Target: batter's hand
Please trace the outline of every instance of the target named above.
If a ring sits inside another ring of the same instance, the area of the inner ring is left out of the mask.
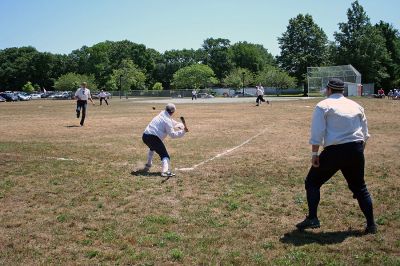
[[[313,155],[311,160],[312,164],[313,167],[318,168],[320,164],[319,161],[319,156],[315,155]]]

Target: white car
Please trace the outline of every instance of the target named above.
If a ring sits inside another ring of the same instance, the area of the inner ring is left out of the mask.
[[[31,100],[31,96],[28,94],[24,92],[19,92],[21,93],[17,93],[18,99],[21,101],[27,101]]]
[[[214,98],[214,96],[210,94],[206,93],[198,93],[197,96],[199,98]]]
[[[41,99],[41,94],[31,94],[30,97],[31,95],[31,99]]]

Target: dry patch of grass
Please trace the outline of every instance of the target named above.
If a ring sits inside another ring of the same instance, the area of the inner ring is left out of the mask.
[[[143,128],[164,106],[116,99],[108,106],[90,106],[85,127],[80,128],[74,112],[74,101],[35,101],[20,103],[5,103],[0,105],[0,173],[0,264],[140,264],[144,265],[177,264],[233,264],[237,265],[276,264],[282,265],[299,264],[399,264],[400,234],[399,143],[400,123],[395,119],[400,109],[399,102],[375,99],[357,99],[365,108],[372,137],[366,149],[366,180],[374,200],[376,217],[380,232],[374,236],[360,236],[359,232],[364,228],[364,218],[340,173],[323,187],[320,208],[321,229],[302,233],[294,231],[294,224],[303,219],[307,209],[303,181],[310,165],[308,140],[311,115],[317,100],[284,102],[276,102],[256,108],[250,104],[179,104],[176,118],[184,114],[191,131],[182,139],[165,141],[175,168],[191,167],[236,146],[263,131],[261,135],[234,151],[200,166],[193,171],[177,172],[177,177],[164,181],[159,175],[159,159],[155,158],[155,166],[149,174],[144,175],[137,171],[145,162],[146,148],[141,139]]]

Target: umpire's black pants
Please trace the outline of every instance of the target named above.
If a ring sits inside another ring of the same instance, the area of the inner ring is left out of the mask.
[[[317,210],[320,198],[320,187],[326,182],[339,170],[341,171],[348,184],[349,189],[353,192],[353,197],[357,199],[360,207],[366,217],[368,225],[374,225],[372,201],[364,179],[364,169],[365,163],[363,142],[353,142],[337,145],[333,145],[326,147],[321,153],[319,159],[320,167],[311,167],[305,181],[305,186],[307,194],[307,199],[309,210],[309,217],[313,218],[317,217]]]

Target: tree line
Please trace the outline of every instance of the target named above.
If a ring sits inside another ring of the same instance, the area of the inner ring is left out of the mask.
[[[300,86],[306,82],[307,67],[312,66],[344,65],[351,64],[360,72],[364,83],[375,83],[377,87],[382,87],[387,90],[400,85],[400,36],[398,30],[384,20],[372,26],[369,18],[361,5],[356,0],[347,11],[347,22],[338,23],[339,30],[334,33],[334,41],[329,41],[322,28],[317,25],[310,14],[302,14],[290,19],[286,31],[277,39],[281,52],[276,58],[263,45],[250,43],[245,41],[231,44],[230,40],[221,38],[207,38],[199,49],[168,50],[163,53],[128,40],[100,42],[90,47],[84,46],[66,55],[38,51],[33,47],[7,48],[0,51],[0,90],[15,90],[21,88],[71,90],[78,86],[80,81],[86,80],[92,88],[104,88],[108,90],[155,89],[153,90],[180,88],[190,89],[217,86],[241,87],[261,83],[265,86],[285,88]]]

